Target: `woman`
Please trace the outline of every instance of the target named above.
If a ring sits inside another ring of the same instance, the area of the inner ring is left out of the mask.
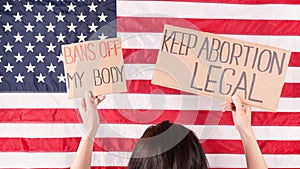
[[[146,130],[141,138],[136,145],[131,157],[127,169],[149,169],[153,168],[158,169],[185,169],[183,168],[192,169],[207,169],[208,167],[206,157],[203,150],[201,145],[198,139],[192,131],[188,129],[181,125],[171,123],[168,121],[164,121],[156,125],[151,126]]]
[[[133,152],[128,165],[128,169],[169,169],[207,169],[208,167],[206,158],[200,143],[192,131],[180,125],[169,123],[167,120],[157,125],[150,126],[145,132],[137,144]],[[242,104],[240,98],[234,95],[232,98],[233,103],[227,101],[223,106],[223,111],[227,110],[231,110],[235,126],[241,136],[245,152],[248,169],[266,169],[267,167],[251,127],[251,109],[249,106]],[[80,109],[80,113],[82,118],[85,132],[82,138],[73,162],[71,168],[74,169],[86,169],[90,168],[91,158],[93,143],[99,124],[99,119],[97,111],[97,105],[103,101],[105,97],[98,98],[93,96],[90,92],[86,92]]]

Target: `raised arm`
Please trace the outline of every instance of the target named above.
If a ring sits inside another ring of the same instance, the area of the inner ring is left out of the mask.
[[[263,157],[260,149],[257,142],[253,131],[251,125],[251,107],[247,105],[243,104],[238,96],[234,95],[232,98],[233,103],[229,102],[226,102],[223,109],[224,110],[228,109],[232,111],[233,120],[236,128],[241,136],[246,158],[247,164],[247,168],[250,169],[267,169],[267,166]]]
[[[71,169],[90,169],[92,153],[95,135],[96,135],[99,125],[99,118],[97,110],[97,105],[102,102],[105,98],[105,96],[101,97],[102,98],[94,97],[91,92],[87,91],[85,94],[85,98],[83,98],[81,107],[79,109],[80,113],[83,123],[84,133],[82,137],[78,148],[74,159],[72,164]]]

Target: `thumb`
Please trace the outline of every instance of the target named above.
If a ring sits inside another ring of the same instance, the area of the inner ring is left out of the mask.
[[[78,108],[81,116],[83,115],[84,112],[85,114],[86,108],[85,98],[82,98],[81,102]],[[79,104],[78,102],[77,104]]]
[[[237,110],[240,109],[238,110],[242,109],[242,104],[240,99],[239,96],[235,95],[233,95],[232,98],[234,104]]]
[[[93,96],[91,92],[92,91],[86,91],[85,94],[85,99],[86,109],[89,110],[90,110],[91,107],[92,109],[93,103],[93,98],[92,100]]]

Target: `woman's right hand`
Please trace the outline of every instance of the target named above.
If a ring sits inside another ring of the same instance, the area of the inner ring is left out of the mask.
[[[232,111],[232,115],[235,127],[239,132],[241,134],[247,132],[251,130],[251,107],[247,105],[242,103],[240,98],[236,95],[233,95],[232,98],[232,102],[229,101],[225,102],[223,109],[223,111],[227,110],[231,110]]]
[[[99,116],[98,114],[97,107],[105,98],[105,96],[93,96],[93,95],[90,90],[85,92],[85,96],[82,100],[81,106],[79,109],[81,117],[83,122],[83,126],[86,133],[86,134],[92,138],[94,138],[98,129],[99,125]]]

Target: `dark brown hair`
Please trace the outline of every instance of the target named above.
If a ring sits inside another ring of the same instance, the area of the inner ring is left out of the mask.
[[[198,139],[192,131],[188,129],[181,125],[171,123],[168,121],[164,121],[156,125],[150,126],[144,133],[143,135],[136,145],[131,157],[127,168],[130,169],[208,169],[206,156]]]

